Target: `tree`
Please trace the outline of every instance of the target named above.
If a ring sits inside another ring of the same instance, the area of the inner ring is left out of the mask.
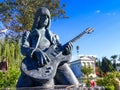
[[[98,61],[96,61],[95,67],[95,71],[97,76],[101,76],[101,70],[102,72],[101,67],[101,62],[99,58]]]
[[[102,63],[101,68],[104,73],[114,71],[115,70],[113,66],[112,65],[111,61],[106,57],[103,57],[102,59]]]
[[[60,0],[4,0],[4,2],[0,3],[0,19],[7,29],[12,30],[16,32],[20,32],[26,30],[31,30],[32,24],[33,24],[34,16],[35,13],[37,8],[41,6],[44,6],[48,8],[51,12],[51,16],[53,20],[56,20],[58,18],[67,18],[66,13],[63,9],[66,5],[64,4],[60,4]]]
[[[89,75],[90,74],[94,71],[93,70],[90,66],[85,66],[87,65],[83,66],[81,70],[86,77],[87,75],[87,79]]]
[[[111,57],[113,62],[113,66],[116,71],[116,60],[118,56],[119,55],[112,55]]]

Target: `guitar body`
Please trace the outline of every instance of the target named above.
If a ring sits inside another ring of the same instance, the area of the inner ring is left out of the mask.
[[[48,80],[52,78],[54,78],[55,75],[57,70],[58,66],[61,62],[70,60],[71,56],[71,54],[69,55],[63,55],[62,52],[58,52],[54,47],[55,46],[51,46],[46,52],[46,53],[51,60],[48,64],[42,67],[39,66],[37,60],[35,60],[29,57],[25,57],[22,62],[21,67],[21,71],[27,75],[28,76],[34,79],[39,80]]]

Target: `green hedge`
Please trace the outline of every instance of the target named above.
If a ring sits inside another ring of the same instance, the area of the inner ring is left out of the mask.
[[[16,83],[20,74],[20,70],[19,70],[21,62],[23,57],[20,52],[20,43],[17,41],[15,41],[11,39],[12,40],[8,39],[4,39],[6,40],[0,40],[0,63],[3,57],[5,57],[7,59],[8,63],[8,71],[5,73],[4,74],[1,70],[0,73],[0,89],[3,88],[14,88],[16,85]]]
[[[105,86],[105,90],[115,90],[114,86],[113,85],[111,86]]]
[[[16,69],[17,68],[13,68],[9,70],[8,69],[7,73],[2,73],[4,72],[0,71],[0,89],[3,88],[12,88],[16,87],[16,85],[18,78],[20,74],[20,70]]]

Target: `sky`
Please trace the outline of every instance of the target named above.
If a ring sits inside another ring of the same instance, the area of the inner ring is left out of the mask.
[[[94,28],[94,32],[93,32],[90,34],[86,34],[73,44],[73,50],[72,55],[73,53],[73,59],[75,59],[76,58],[78,54],[77,53],[76,46],[78,46],[80,47],[79,51],[79,55],[91,55],[95,56],[100,59],[105,56],[108,58],[109,58],[113,55],[120,55],[120,15],[120,0],[60,0],[63,1],[61,2],[66,4],[66,7],[63,9],[66,11],[66,15],[70,17],[67,19],[61,19],[57,20],[51,24],[51,30],[55,33],[59,35],[60,40],[62,44],[64,44],[68,41],[73,38],[77,35],[84,31],[87,27],[91,27]]]
[[[105,56],[109,58],[113,55],[120,55],[120,15],[120,0],[61,0],[61,3],[65,3],[66,5],[67,6],[63,9],[66,11],[66,15],[70,17],[67,19],[59,19],[54,22],[52,20],[51,29],[54,33],[55,33],[59,35],[60,40],[63,45],[67,42],[73,38],[77,35],[84,31],[87,27],[91,27],[94,28],[94,32],[93,32],[90,34],[86,34],[73,44],[73,50],[72,55],[73,53],[73,59],[75,60],[78,54],[77,53],[76,46],[80,46],[79,55],[91,55],[95,56],[100,59]]]

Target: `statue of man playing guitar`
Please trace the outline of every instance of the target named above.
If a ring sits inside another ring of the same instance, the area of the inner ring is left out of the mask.
[[[21,48],[21,52],[25,57],[22,62],[21,70],[21,74],[18,80],[16,87],[30,87],[41,86],[47,88],[54,88],[54,85],[79,85],[79,82],[73,73],[68,64],[69,59],[70,59],[71,55],[71,53],[73,46],[71,41],[63,46],[62,46],[57,35],[51,32],[50,29],[51,18],[50,11],[45,7],[39,7],[35,15],[34,22],[32,28],[32,29],[29,33],[28,31],[23,34]],[[57,59],[64,59],[63,61],[61,60],[54,60]],[[51,47],[52,45],[52,49],[50,50],[49,50]],[[56,51],[53,49],[57,49],[57,50]],[[67,57],[65,56],[69,57],[70,58],[65,58]],[[56,53],[59,52],[61,53]],[[60,48],[58,49],[56,48]]]

